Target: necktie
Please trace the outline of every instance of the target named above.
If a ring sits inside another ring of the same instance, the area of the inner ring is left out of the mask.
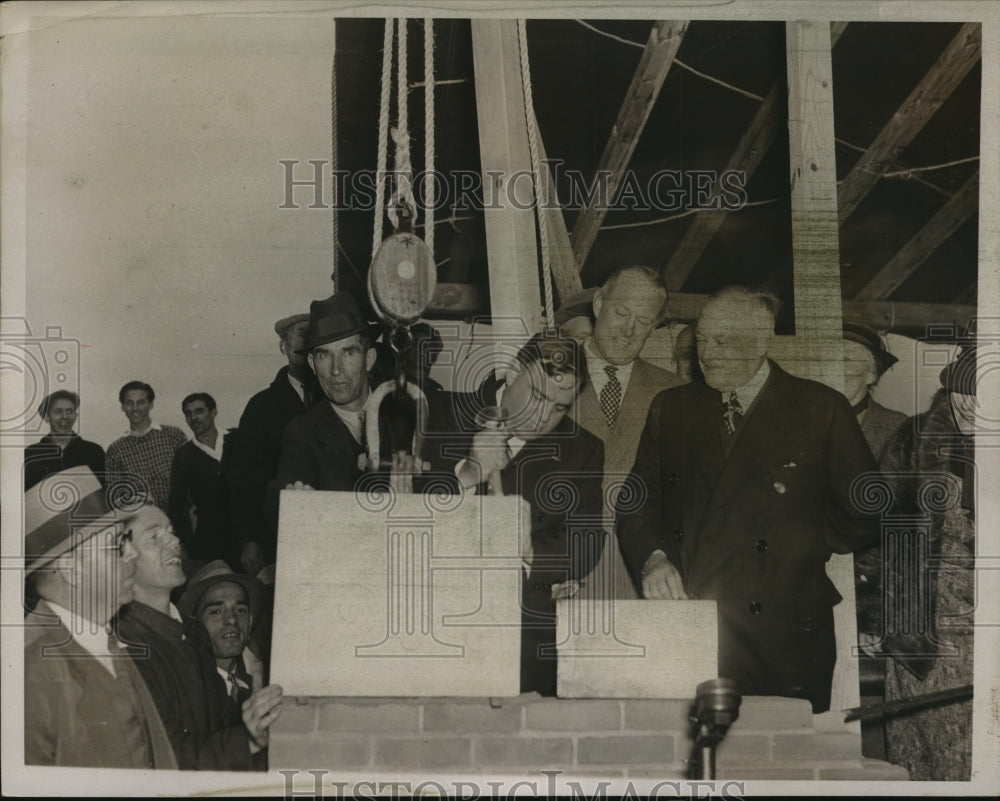
[[[229,695],[234,701],[238,700],[239,692],[239,684],[234,671],[228,671]]]
[[[732,391],[727,399],[723,402],[723,418],[727,433],[732,435],[742,419],[743,415],[743,411],[736,392]]]
[[[622,387],[617,377],[618,366],[608,365],[603,368],[608,377],[608,381],[600,392],[600,405],[608,423],[609,428],[613,429],[618,415],[622,398]]]

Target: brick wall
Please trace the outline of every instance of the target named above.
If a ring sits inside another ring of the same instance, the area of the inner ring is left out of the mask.
[[[532,693],[512,699],[379,699],[287,697],[281,717],[271,730],[270,769],[324,770],[418,771],[441,775],[483,773],[517,776],[552,768],[571,775],[632,779],[685,779],[692,746],[687,727],[688,702],[669,700],[590,700],[544,699]],[[808,702],[790,699],[751,697],[743,699],[739,718],[717,752],[718,779],[801,779],[906,780],[905,770],[861,757],[860,736],[844,730],[829,732],[816,727]]]

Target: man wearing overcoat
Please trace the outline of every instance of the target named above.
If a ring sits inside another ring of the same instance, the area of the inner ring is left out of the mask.
[[[863,474],[877,470],[875,462],[845,396],[821,384],[791,376],[766,357],[778,305],[772,295],[731,286],[709,298],[696,324],[698,357],[704,380],[663,392],[653,401],[630,480],[645,503],[619,504],[618,533],[628,569],[644,597],[655,599],[707,599],[717,601],[719,618],[719,675],[735,679],[744,694],[798,697],[810,700],[816,713],[828,710],[836,652],[832,608],[842,599],[824,570],[831,553],[848,553],[870,544],[878,535],[877,521],[858,509],[851,496]]]

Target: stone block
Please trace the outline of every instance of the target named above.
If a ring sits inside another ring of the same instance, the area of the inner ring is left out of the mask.
[[[479,733],[515,732],[521,729],[522,705],[514,703],[505,704],[497,708],[492,707],[487,700],[458,702],[445,701],[435,702],[429,701],[424,705],[423,726],[424,731],[444,731],[468,733]]]
[[[625,728],[629,730],[665,730],[686,733],[689,727],[689,715],[693,701],[693,697],[689,700],[667,700],[663,699],[633,700],[625,701]]]
[[[616,736],[580,738],[577,744],[577,764],[640,765],[672,763],[674,756],[674,739],[670,736],[656,735],[646,736]]]
[[[474,761],[478,767],[505,769],[521,774],[526,767],[543,767],[557,769],[565,769],[572,765],[573,757],[573,744],[570,738],[525,737],[495,737],[478,740],[475,744]]]
[[[370,745],[368,737],[331,737],[314,734],[307,736],[282,735],[272,732],[269,742],[268,755],[268,769],[272,772],[279,769],[314,770],[325,770],[334,771],[345,768],[365,767],[370,762]]]
[[[750,696],[743,697],[737,721],[732,725],[735,730],[755,729],[768,730],[793,729],[807,729],[813,726],[813,718],[811,704],[808,700],[777,697]]]
[[[374,704],[360,704],[342,701],[324,704],[319,711],[319,730],[351,732],[401,732],[408,731],[417,732],[419,728],[419,706],[412,704],[380,703]]]
[[[558,696],[566,698],[693,698],[698,683],[718,676],[716,604],[711,601],[663,601],[587,599],[572,598],[558,603]]]
[[[818,762],[861,758],[861,738],[859,734],[844,733],[840,734],[818,734],[805,733],[801,734],[773,734],[773,754],[775,761],[802,759],[810,759]]]
[[[379,737],[375,746],[375,765],[395,770],[410,769],[458,769],[470,766],[471,760],[472,742],[467,738],[397,738]]]
[[[619,730],[621,726],[621,703],[616,701],[580,700],[570,703],[558,700],[548,702],[542,701],[527,705],[525,727],[532,730],[593,732],[604,730]]]
[[[517,496],[455,496],[379,493],[306,492],[285,490],[281,496],[271,676],[288,694],[327,696],[517,696],[519,689],[521,539],[530,535],[529,506]]]

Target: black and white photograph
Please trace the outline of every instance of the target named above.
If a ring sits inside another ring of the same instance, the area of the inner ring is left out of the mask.
[[[1000,224],[1000,6],[979,0],[806,2],[787,0],[591,3],[458,2],[373,4],[295,0],[11,2],[0,5],[0,521],[2,525],[2,791],[9,795],[453,796],[467,800],[521,796],[742,798],[758,795],[991,795],[1000,783]]]

